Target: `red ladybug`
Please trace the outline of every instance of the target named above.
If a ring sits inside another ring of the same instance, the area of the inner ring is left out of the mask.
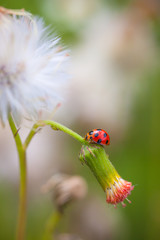
[[[84,139],[90,142],[91,143],[96,143],[102,145],[109,145],[110,143],[110,138],[108,134],[105,130],[101,129],[93,129],[93,130],[87,133]]]

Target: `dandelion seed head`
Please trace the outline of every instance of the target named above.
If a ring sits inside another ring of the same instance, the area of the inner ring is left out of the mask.
[[[50,34],[49,29],[45,27],[42,19],[26,16],[14,16],[0,12],[0,117],[4,125],[7,120],[9,111],[14,115],[15,120],[19,120],[26,114],[32,119],[37,118],[39,111],[45,109],[52,111],[61,98],[59,92],[65,79],[67,79],[67,73],[66,68],[68,59],[66,50],[62,50],[62,48],[59,44],[60,39],[57,37]]]

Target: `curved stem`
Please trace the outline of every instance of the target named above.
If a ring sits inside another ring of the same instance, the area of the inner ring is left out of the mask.
[[[26,179],[27,177],[26,158],[26,152],[23,146],[21,139],[19,135],[18,130],[11,115],[9,115],[9,118],[8,118],[10,126],[11,129],[15,140],[16,145],[19,158],[20,174],[20,188],[19,205],[19,209],[17,226],[16,239],[19,240],[24,240],[25,236],[26,220],[26,206],[27,188],[27,183]]]
[[[64,132],[68,134],[83,144],[87,144],[87,143],[84,139],[83,137],[82,137],[78,134],[70,129],[59,123],[49,120],[42,120],[40,121],[39,121],[35,124],[33,126],[31,130],[24,143],[24,148],[26,149],[31,141],[33,137],[37,132],[39,127],[43,127],[44,126],[49,125],[55,130],[59,130]]]
[[[42,127],[42,123],[41,125],[40,122],[36,122],[38,123],[34,124],[27,137],[23,145],[24,149],[28,149],[27,148],[31,141],[33,137],[37,132],[39,127]]]
[[[19,155],[21,151],[22,151],[23,147],[21,139],[19,135],[18,130],[11,115],[11,113],[8,118],[9,124],[14,137],[18,153]]]
[[[27,182],[26,180],[27,176],[26,171],[27,173],[26,164],[26,150],[31,141],[33,137],[41,127],[43,127],[47,125],[51,126],[52,129],[62,131],[68,134],[83,144],[89,144],[80,135],[68,128],[63,125],[53,121],[46,120],[42,121],[42,120],[34,124],[27,137],[23,145],[22,143],[19,134],[11,115],[9,117],[9,122],[16,144],[19,157],[20,169],[20,199],[19,214],[18,218],[17,235],[17,240],[23,240],[24,238],[25,233],[26,217],[26,207],[27,187]],[[53,219],[49,220],[52,221],[52,220]],[[58,217],[58,212],[57,215]]]
[[[53,121],[47,120],[42,121],[47,125],[49,125],[55,130],[59,130],[64,132],[68,134],[80,142],[84,144],[85,142],[84,138],[80,136],[80,135],[68,128],[63,125]]]
[[[42,240],[53,240],[54,238],[53,236],[55,229],[57,226],[62,216],[62,213],[61,213],[57,210],[51,214],[48,219],[46,224],[44,234],[42,238]]]

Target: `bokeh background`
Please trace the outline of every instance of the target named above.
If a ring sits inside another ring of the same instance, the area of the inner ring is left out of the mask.
[[[65,85],[63,91],[64,100],[53,119],[71,128],[82,135],[94,128],[103,128],[110,134],[111,140],[110,146],[105,148],[112,162],[122,177],[134,184],[135,188],[130,197],[131,202],[125,209],[120,205],[116,208],[105,203],[105,195],[94,177],[87,167],[82,166],[77,158],[81,145],[65,133],[51,131],[47,128],[43,129],[33,140],[28,150],[28,206],[27,239],[34,240],[41,238],[46,220],[55,207],[51,194],[42,194],[41,187],[54,173],[61,172],[73,175],[82,175],[88,184],[88,192],[86,198],[68,206],[57,230],[57,239],[66,240],[64,233],[73,235],[85,240],[98,240],[143,239],[148,240],[160,239],[160,152],[160,70],[159,66],[160,54],[160,4],[159,0],[65,0],[1,0],[0,5],[9,8],[19,9],[24,8],[34,14],[44,18],[45,22],[62,38],[61,43],[66,45],[70,51],[71,61],[69,70],[71,78]],[[4,128],[0,127],[0,240],[10,240],[14,238],[18,205],[18,184],[19,175],[17,155],[11,132],[8,125]],[[31,123],[24,122],[19,133],[24,138],[29,130]]]

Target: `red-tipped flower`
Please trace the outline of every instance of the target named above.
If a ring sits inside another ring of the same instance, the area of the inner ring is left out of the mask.
[[[130,194],[134,187],[131,182],[126,181],[122,179],[115,169],[111,162],[109,161],[108,156],[105,152],[104,147],[91,144],[89,145],[83,145],[81,150],[80,157],[81,162],[87,164],[87,165],[91,170],[95,176],[102,187],[106,194],[106,199],[107,203],[112,204],[116,206],[118,203],[122,203],[122,206],[124,207],[127,205],[123,202],[125,199],[130,203],[132,202],[127,198]]]
[[[116,204],[121,202],[123,207],[127,206],[126,205],[126,204],[122,202],[126,199],[130,204],[132,202],[126,198],[130,195],[132,190],[133,190],[134,186],[132,186],[132,183],[124,180],[120,177],[118,179],[117,177],[113,184],[109,187],[107,187],[105,193],[106,191],[106,200],[107,202],[115,205],[116,207]]]

